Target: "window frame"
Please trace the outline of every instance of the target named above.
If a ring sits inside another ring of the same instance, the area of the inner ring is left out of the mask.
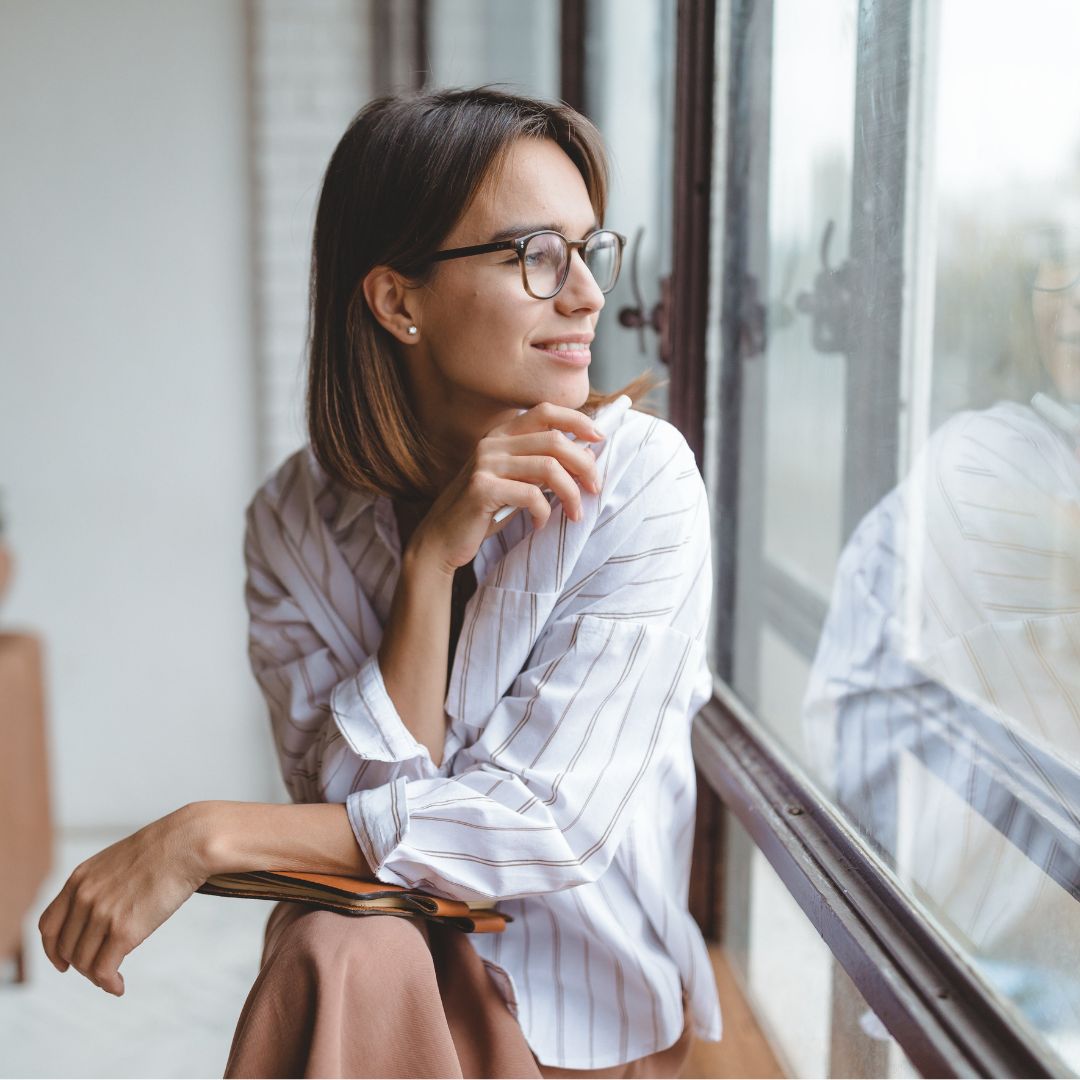
[[[692,910],[707,938],[721,939],[726,814],[739,820],[860,992],[911,1061],[924,1075],[1045,1076],[1065,1074],[1064,1066],[1033,1041],[868,852],[865,845],[815,792],[731,687],[739,583],[735,558],[740,534],[740,446],[743,379],[763,343],[764,319],[757,283],[747,272],[748,255],[761,241],[752,230],[763,214],[761,186],[753,182],[754,155],[767,151],[771,48],[772,0],[678,0],[673,283],[670,316],[673,332],[670,417],[695,451],[700,468],[715,466],[718,568],[715,585],[715,693],[693,724],[693,745],[699,780],[699,808],[691,891]],[[898,405],[901,388],[905,212],[913,0],[863,0],[859,7],[855,118],[863,150],[854,163],[852,258],[872,258],[882,215],[889,221],[889,243],[899,246],[864,284],[855,308],[868,314],[856,327],[846,402],[848,424],[886,444],[886,453],[845,465],[845,532],[897,482],[901,437]],[[777,567],[762,567],[769,607],[790,612],[788,635],[805,645],[825,617],[820,599]],[[718,461],[705,462],[705,401],[710,289],[720,317]],[[718,282],[710,271],[711,191],[722,190],[723,239]],[[714,151],[714,81],[724,77],[719,142]],[[720,18],[726,20],[719,63],[715,49]],[[883,111],[891,119],[888,132],[879,127]],[[723,169],[722,184],[714,185],[713,168]]]

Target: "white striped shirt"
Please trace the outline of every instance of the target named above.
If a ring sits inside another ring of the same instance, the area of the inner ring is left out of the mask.
[[[1003,401],[989,409],[955,414],[929,439],[908,477],[865,516],[844,548],[804,703],[804,740],[817,772],[858,827],[896,864],[977,969],[1045,1032],[1075,1024],[1080,1014],[1076,902],[1053,878],[1075,890],[1080,841],[1080,468],[1074,442],[1025,405]],[[1005,836],[1029,861],[1012,860]]]
[[[379,879],[457,899],[491,901],[514,919],[502,933],[469,936],[540,1063],[564,1068],[597,1069],[623,1063],[671,1046],[683,1031],[682,989],[686,989],[697,1037],[714,1042],[722,1034],[719,1004],[706,945],[687,907],[696,793],[690,721],[713,692],[706,651],[712,592],[710,515],[703,481],[683,435],[668,422],[630,409],[596,450],[601,493],[582,492],[584,519],[573,523],[555,499],[549,522],[537,532],[525,511],[481,545],[474,562],[477,587],[466,608],[444,705],[448,723],[443,763],[438,768],[396,712],[381,676],[377,651],[400,569],[400,542],[390,498],[342,490],[322,472],[308,447],[289,458],[259,490],[248,509],[246,543],[251,662],[268,704],[283,775],[294,802],[344,802],[360,849]]]
[[[1049,425],[1031,407],[1002,401],[990,409],[956,414],[929,439],[907,479],[864,518],[848,542],[839,562],[829,617],[823,631],[807,696],[808,748],[824,749],[835,702],[869,692],[899,708],[898,698],[913,687],[935,685],[1072,769],[1080,769],[1080,463],[1073,440]],[[887,749],[887,723],[876,732],[883,751]],[[818,767],[826,777],[833,769],[826,759]],[[874,771],[865,761],[856,771],[864,775]]]

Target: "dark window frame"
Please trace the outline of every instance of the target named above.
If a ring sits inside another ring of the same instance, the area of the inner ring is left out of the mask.
[[[693,737],[699,784],[690,908],[707,938],[721,938],[726,812],[738,818],[875,1013],[923,1075],[1052,1076],[1064,1070],[1030,1040],[853,835],[798,775],[730,688],[737,578],[735,562],[739,501],[740,404],[743,368],[761,350],[764,328],[757,282],[746,270],[761,193],[751,183],[750,117],[756,115],[767,155],[768,131],[761,132],[761,83],[772,81],[765,44],[747,33],[755,6],[771,32],[771,0],[725,0],[730,20],[728,71],[716,72],[717,0],[679,0],[677,20],[673,284],[669,317],[672,330],[670,413],[704,470],[706,351],[709,312],[714,83],[718,75],[727,80],[724,233],[721,283],[720,459],[717,484],[719,572],[716,584],[718,635],[716,694],[695,720]],[[899,243],[903,225],[910,0],[861,0],[856,128],[864,142],[856,169],[851,254],[858,259],[880,241],[871,225],[884,214],[891,224],[888,243]],[[901,262],[893,258],[887,271],[864,282],[863,311],[877,313],[855,327],[853,354],[873,359],[847,387],[848,420],[896,450]],[[873,461],[847,465],[845,523],[849,527],[894,484],[896,454],[884,452]],[[563,87],[582,103],[585,0],[563,0]],[[824,615],[818,598],[806,594],[797,605],[790,632],[805,641]],[[774,605],[791,599],[784,574],[770,574]],[[887,133],[878,127],[883,109],[892,126]]]

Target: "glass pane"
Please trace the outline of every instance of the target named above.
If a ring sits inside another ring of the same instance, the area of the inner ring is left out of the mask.
[[[639,307],[633,286],[635,258],[646,318],[660,300],[661,279],[671,272],[671,192],[673,153],[675,6],[664,0],[592,0],[587,6],[586,67],[586,112],[603,133],[612,163],[608,208],[603,225],[628,237],[618,284],[606,297],[592,349],[591,383],[598,389],[609,393],[650,368],[665,374],[659,360],[659,338],[652,328],[633,329],[620,324],[619,313]],[[660,386],[649,398],[649,404],[664,416],[667,412],[667,386]]]
[[[1080,1071],[1080,350],[1080,84],[1073,55],[1080,36],[1080,7],[1064,0],[1039,0],[1018,9],[967,0],[890,5],[776,0],[767,34],[765,97],[743,110],[752,159],[749,187],[764,192],[763,210],[750,220],[745,271],[765,300],[765,351],[741,359],[737,591],[732,684],[792,759],[864,836],[867,848],[971,967],[1048,1062],[1065,1074]],[[827,1057],[809,1033],[799,1040],[805,1068],[843,1068],[834,1029]],[[745,970],[757,971],[753,889],[743,872]],[[887,1054],[881,1074],[907,1067]]]
[[[809,5],[799,0],[780,0],[774,7],[771,160],[768,211],[768,350],[765,358],[765,466],[768,479],[764,501],[766,557],[823,592],[828,590],[841,541],[844,435],[844,367],[842,354],[814,347],[813,330],[816,323],[799,312],[821,267],[826,234],[831,240],[823,254],[830,265],[839,267],[848,256],[855,79],[855,32],[857,0],[833,0]],[[801,527],[808,520],[815,522],[812,530]]]
[[[503,0],[428,0],[428,54],[431,71],[429,89],[454,86],[467,87],[493,82],[510,84],[503,89],[553,100],[559,98],[559,0],[532,0],[528,3],[507,3]]]

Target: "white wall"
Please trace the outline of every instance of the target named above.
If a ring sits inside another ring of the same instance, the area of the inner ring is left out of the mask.
[[[281,796],[269,733],[246,658],[241,544],[243,508],[256,486],[244,26],[241,0],[185,0],[181,3],[110,0],[4,0],[0,5],[0,377],[0,484],[17,564],[14,590],[0,613],[0,628],[34,628],[46,640],[54,807],[61,826],[139,825],[188,801],[204,798],[275,799]]]
[[[251,0],[251,146],[253,154],[255,289],[259,422],[259,465],[265,472],[305,442],[304,391],[308,313],[308,281],[315,213],[323,177],[333,151],[355,113],[372,95],[370,53],[371,0]]]

